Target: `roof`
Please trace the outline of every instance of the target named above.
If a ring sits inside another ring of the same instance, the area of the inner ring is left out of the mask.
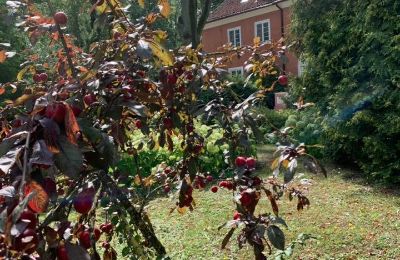
[[[281,2],[281,0],[249,0],[245,1],[241,0],[226,0],[220,4],[213,12],[211,12],[208,18],[207,22],[211,22],[217,20],[243,13],[266,6],[270,5],[276,2]]]

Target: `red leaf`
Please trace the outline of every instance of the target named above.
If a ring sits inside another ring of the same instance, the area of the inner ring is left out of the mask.
[[[273,211],[276,216],[278,216],[279,212],[279,209],[275,199],[271,192],[272,191],[270,191],[266,189],[264,189],[265,192],[267,196],[270,201]]]
[[[75,116],[72,109],[69,104],[65,103],[66,112],[65,121],[65,127],[68,140],[73,144],[77,144],[77,141],[76,141],[80,131],[80,129]]]
[[[6,52],[7,51],[1,50],[0,53],[0,63],[6,62],[4,61],[7,59]]]
[[[27,183],[25,187],[24,192],[25,196],[33,192],[35,193],[32,198],[28,203],[29,208],[33,211],[37,213],[43,213],[47,208],[49,203],[49,199],[48,195],[41,185],[39,184],[35,181],[30,181],[32,182]]]

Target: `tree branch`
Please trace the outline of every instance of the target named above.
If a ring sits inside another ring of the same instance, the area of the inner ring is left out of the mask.
[[[210,12],[211,6],[211,0],[205,0],[204,4],[202,8],[203,11],[202,12],[200,17],[198,21],[197,28],[197,36],[199,40],[200,38],[205,25]]]
[[[145,239],[149,244],[156,252],[158,256],[165,256],[166,252],[165,248],[158,239],[154,233],[150,223],[147,223],[144,219],[143,215],[138,211],[128,198],[120,189],[117,184],[110,176],[107,172],[103,171],[99,171],[97,174],[98,177],[103,184],[104,187],[107,187],[115,193],[115,199],[118,198],[119,204],[121,208],[125,209],[130,216],[133,223],[140,231]]]
[[[198,43],[197,36],[197,20],[196,16],[197,10],[197,0],[188,0],[189,2],[189,18],[191,33],[191,37],[192,47],[193,49],[197,48]]]

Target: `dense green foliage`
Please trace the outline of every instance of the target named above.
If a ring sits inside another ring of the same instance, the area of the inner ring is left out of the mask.
[[[303,77],[293,89],[293,94],[307,96],[326,116],[324,122],[325,129],[324,140],[329,155],[342,162],[356,162],[365,173],[378,179],[396,182],[400,182],[400,140],[400,30],[400,2],[395,0],[298,0],[294,6],[292,33],[296,51],[307,62],[307,68]]]
[[[25,40],[24,36],[20,33],[18,31],[14,26],[12,26],[15,21],[12,14],[7,10],[6,5],[6,0],[0,0],[0,43],[12,43],[12,46],[10,46],[9,50],[13,50],[20,49],[25,44]],[[22,61],[22,58],[18,55],[10,59],[5,63],[0,63],[0,83],[11,81],[13,80],[18,70],[19,63]]]

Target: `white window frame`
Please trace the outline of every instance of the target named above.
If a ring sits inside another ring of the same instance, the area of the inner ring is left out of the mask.
[[[304,72],[306,65],[307,65],[305,61],[300,58],[298,60],[298,75],[299,77],[302,76],[302,75]]]
[[[244,74],[244,70],[243,67],[231,67],[233,68],[228,68],[228,72],[229,72],[231,76],[239,76],[236,74],[237,75],[233,75],[233,72],[241,71],[240,77],[241,75],[243,78]]]
[[[271,31],[271,24],[270,19],[266,19],[264,20],[258,21],[254,23],[254,33],[255,37],[259,37],[257,35],[257,25],[261,24],[261,25],[265,23],[268,23],[268,30],[269,40],[265,41],[262,39],[260,39],[261,43],[271,43],[272,38]],[[262,30],[264,30],[263,28],[262,26]],[[263,33],[264,35],[264,32]]]
[[[236,30],[239,30],[239,44],[238,46],[234,45],[232,46],[236,47],[240,47],[242,44],[241,26],[236,27],[227,29],[227,35],[228,43],[231,43],[229,36],[230,37],[229,35],[231,31],[234,31],[234,35]],[[235,37],[235,35],[233,36]]]

